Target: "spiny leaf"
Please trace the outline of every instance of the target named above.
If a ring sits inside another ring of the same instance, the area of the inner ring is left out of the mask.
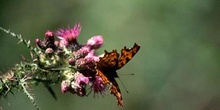
[[[46,83],[44,83],[45,86],[52,96],[56,101],[57,99],[57,97],[54,91],[50,85]]]
[[[19,84],[20,84],[23,90],[23,91],[31,101],[34,106],[35,106],[37,110],[41,110],[40,109],[36,102],[34,98],[26,86],[27,86],[26,78],[25,77],[21,79],[20,80]]]

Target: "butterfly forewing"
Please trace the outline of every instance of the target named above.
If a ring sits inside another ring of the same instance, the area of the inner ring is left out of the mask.
[[[117,69],[119,69],[129,62],[138,51],[140,48],[140,46],[135,43],[133,47],[131,49],[127,49],[125,46],[121,51],[121,55],[119,59],[118,58]]]
[[[116,50],[111,51],[113,52],[109,52],[105,51],[105,53],[104,57],[101,57],[99,62],[98,63],[98,67],[107,67],[108,68],[115,67],[115,66],[117,63],[119,55]]]

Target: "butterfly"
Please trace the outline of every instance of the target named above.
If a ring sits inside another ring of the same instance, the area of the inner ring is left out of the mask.
[[[104,56],[100,58],[99,62],[97,62],[97,66],[96,71],[97,69],[97,75],[101,77],[103,81],[104,84],[110,84],[110,90],[111,94],[112,94],[116,97],[119,106],[123,107],[123,102],[121,92],[118,84],[115,79],[116,78],[118,78],[118,75],[116,71],[118,70],[128,63],[139,50],[140,48],[140,46],[135,43],[132,48],[128,49],[129,48],[125,47],[121,50],[121,55],[116,51],[118,50],[113,50],[110,52],[104,51]]]

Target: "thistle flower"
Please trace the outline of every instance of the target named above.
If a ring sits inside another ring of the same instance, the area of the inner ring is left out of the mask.
[[[86,85],[89,84],[89,78],[84,76],[82,73],[77,72],[76,74],[75,72],[75,77],[76,81],[75,81],[77,85],[78,88],[82,88]]]
[[[54,40],[54,37],[53,32],[52,32],[48,30],[45,34],[45,36]]]
[[[82,47],[78,50],[75,52],[73,52],[74,57],[77,59],[85,57],[91,50],[88,46],[84,46]]]
[[[54,37],[53,32],[49,31],[48,30],[45,34],[44,40],[42,42],[40,39],[36,39],[35,42],[39,48],[43,49],[41,50],[46,50],[48,48],[53,48],[51,49],[55,50],[56,46],[54,42],[55,42],[55,38]]]
[[[99,56],[96,56],[95,54],[95,50],[91,50],[87,55],[85,58],[91,58],[96,62],[100,61],[99,60]]]
[[[76,42],[76,39],[79,35],[81,31],[81,25],[79,24],[75,24],[74,28],[67,27],[69,28],[65,29],[59,29],[56,33],[56,37],[57,35],[60,40],[61,40],[62,44],[66,45],[64,46],[68,46],[68,45]]]
[[[69,91],[74,94],[76,94],[80,96],[84,96],[86,93],[85,87],[89,84],[89,78],[84,76],[84,75],[78,72],[74,73],[74,76],[72,80],[67,80],[63,81],[61,87],[61,91],[64,93],[68,91]]]
[[[105,91],[107,87],[107,85],[103,83],[102,79],[100,79],[102,78],[96,75],[95,78],[95,79],[92,85],[92,89],[93,89],[95,93],[101,93]]]
[[[51,48],[47,48],[45,51],[46,54],[51,54],[55,51]]]
[[[74,66],[75,64],[75,60],[76,62],[75,58],[70,58],[68,61],[69,64]]]
[[[98,36],[94,36],[88,40],[86,45],[90,47],[92,48],[90,49],[97,49],[101,47],[104,41],[103,42],[103,37],[100,35],[96,35]]]
[[[68,92],[68,91],[70,88],[70,81],[69,80],[65,80],[61,82],[61,92],[64,93]]]
[[[86,57],[88,58],[84,57],[86,58],[81,58],[76,60],[75,64],[79,72],[83,73],[85,76],[89,76],[88,75],[92,77],[94,76],[96,71],[95,68],[96,64],[94,59],[91,57]]]

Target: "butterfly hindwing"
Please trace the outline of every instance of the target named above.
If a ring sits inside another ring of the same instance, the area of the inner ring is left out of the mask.
[[[110,81],[106,76],[106,74],[105,76],[101,70],[97,70],[97,74],[100,78],[101,77],[102,80],[104,84],[109,84],[110,82]]]
[[[121,92],[119,87],[118,84],[114,78],[111,82],[112,84],[112,85],[110,89],[112,95],[113,94],[115,96],[118,102],[118,105],[123,106],[123,102]]]

